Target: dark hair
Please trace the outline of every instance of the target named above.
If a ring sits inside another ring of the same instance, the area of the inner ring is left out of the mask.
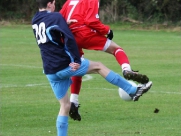
[[[39,9],[46,8],[48,3],[51,2],[51,3],[55,0],[36,0],[36,1],[38,5],[38,7]]]

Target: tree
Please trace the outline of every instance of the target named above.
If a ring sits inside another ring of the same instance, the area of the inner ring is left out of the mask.
[[[99,12],[102,21],[105,22],[110,23],[108,22],[126,21],[124,20],[135,22],[154,22],[158,23],[167,22],[172,22],[172,23],[181,21],[181,0],[100,0],[100,14]],[[22,20],[31,21],[32,16],[34,15],[37,10],[36,1],[37,0],[1,0],[0,3],[0,10],[1,12],[0,16],[0,20],[4,19],[7,20]],[[56,0],[56,11],[59,11],[66,0]]]

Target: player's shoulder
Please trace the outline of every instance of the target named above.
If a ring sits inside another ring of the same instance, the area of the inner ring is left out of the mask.
[[[50,18],[51,18],[55,20],[59,19],[63,19],[63,16],[58,12],[51,12],[50,14]]]
[[[97,0],[87,0],[83,1],[85,0],[82,1],[85,7],[86,5],[90,7],[94,6],[96,4],[100,2]]]
[[[51,15],[54,16],[63,16],[58,12],[51,12]]]

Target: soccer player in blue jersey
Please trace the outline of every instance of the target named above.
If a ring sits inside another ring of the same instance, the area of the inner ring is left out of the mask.
[[[85,59],[81,59],[74,37],[69,28],[66,22],[60,13],[54,12],[55,8],[55,0],[36,0],[39,8],[39,10],[34,16],[32,20],[32,26],[33,30],[38,46],[39,46],[43,64],[44,73],[49,81],[53,91],[56,97],[60,104],[60,109],[57,118],[56,122],[57,132],[57,136],[67,136],[68,128],[68,117],[71,104],[70,105],[70,100],[68,96],[68,89],[72,83],[71,78],[73,76],[83,76],[86,74],[95,73],[100,74],[104,79],[110,83],[119,87],[126,91],[131,97],[133,101],[138,101],[139,97],[150,89],[153,83],[150,80],[148,83],[142,84],[138,87],[133,86],[125,79],[116,73],[112,71],[99,62],[95,62]],[[73,23],[76,20],[72,20]]]

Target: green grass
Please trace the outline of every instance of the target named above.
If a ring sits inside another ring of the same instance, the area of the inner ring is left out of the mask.
[[[80,122],[69,120],[69,136],[130,136],[134,135],[155,136],[181,136],[181,81],[181,32],[156,31],[136,30],[117,30],[114,31],[114,41],[120,45],[126,52],[130,60],[132,68],[148,75],[153,84],[152,89],[137,102],[126,102],[120,99],[118,95],[117,87],[107,83],[100,75],[91,75],[93,79],[83,82],[81,93],[79,99],[81,105],[80,112],[82,116],[82,121]],[[4,26],[0,28],[0,136],[56,136],[55,122],[59,109],[59,104],[55,98],[46,78],[42,73],[42,64],[38,46],[37,46],[30,26]],[[108,67],[118,73],[122,75],[120,66],[117,63],[113,56],[105,53],[94,51],[89,51],[85,50],[85,57],[96,61],[100,61]],[[154,113],[155,108],[160,109],[159,113]]]

